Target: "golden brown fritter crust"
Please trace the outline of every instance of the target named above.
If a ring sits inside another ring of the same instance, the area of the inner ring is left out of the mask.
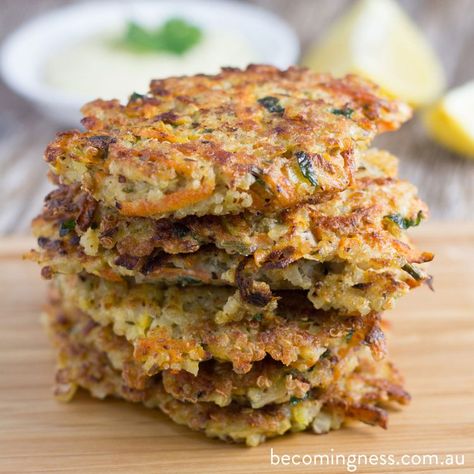
[[[123,359],[129,345],[124,338],[118,338],[112,334],[104,335],[104,328],[100,328],[86,317],[74,315],[51,307],[47,314],[46,322],[53,342],[58,351],[58,365],[56,377],[56,396],[63,400],[71,399],[78,387],[86,388],[96,397],[116,396],[132,402],[141,402],[150,408],[158,407],[178,423],[186,425],[192,429],[202,431],[212,437],[255,445],[270,437],[281,435],[289,430],[296,431],[312,429],[316,434],[339,428],[343,421],[353,418],[371,424],[386,427],[388,415],[379,405],[389,402],[408,403],[410,396],[402,389],[400,376],[390,363],[385,361],[374,362],[370,357],[360,357],[356,368],[323,389],[313,389],[301,398],[292,398],[288,403],[270,404],[258,409],[249,408],[234,402],[224,407],[201,401],[194,403],[179,401],[167,392],[159,377],[137,379],[126,360],[131,352]],[[173,373],[167,373],[169,378],[173,378]]]
[[[239,307],[239,320],[233,318],[232,309],[226,303],[235,291],[230,288],[205,286],[184,288],[174,287],[160,289],[153,285],[130,285],[107,282],[92,276],[56,276],[55,282],[65,309],[69,311],[80,310],[102,325],[112,325],[115,333],[126,337],[134,346],[134,356],[149,376],[164,370],[186,370],[196,375],[200,363],[212,359],[231,363],[234,371],[240,374],[249,372],[254,363],[268,357],[285,365],[300,370],[306,370],[314,366],[328,349],[334,353],[349,342],[355,345],[363,341],[376,354],[383,354],[385,350],[384,337],[379,327],[379,315],[373,314],[364,317],[344,317],[334,312],[317,311],[300,292],[283,292],[279,294],[278,306],[271,304],[259,309]]]
[[[126,216],[148,216],[155,217],[239,213],[245,210],[266,213],[283,209],[345,189],[352,181],[360,150],[366,149],[377,133],[396,128],[411,115],[408,107],[385,96],[375,85],[355,76],[348,76],[339,79],[294,67],[284,71],[268,66],[250,66],[247,70],[225,69],[216,76],[201,75],[152,81],[150,93],[141,97],[133,96],[126,106],[116,101],[95,101],[83,107],[85,132],[75,131],[62,132],[47,148],[45,156],[53,172],[66,184],[79,183],[97,199]]]

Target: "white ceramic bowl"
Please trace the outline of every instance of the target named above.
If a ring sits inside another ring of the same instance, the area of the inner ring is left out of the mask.
[[[22,96],[30,100],[46,115],[62,125],[78,125],[80,118],[79,110],[84,101],[84,97],[77,94],[59,90],[45,83],[42,73],[45,63],[51,55],[69,43],[74,43],[111,28],[118,28],[130,19],[147,24],[152,17],[154,22],[165,21],[168,17],[181,16],[205,29],[224,29],[237,32],[248,40],[255,49],[259,63],[272,64],[283,69],[297,61],[299,53],[299,42],[294,32],[285,22],[275,15],[255,5],[225,0],[186,0],[182,1],[170,0],[141,0],[139,1],[115,1],[82,3],[52,11],[34,19],[25,24],[7,38],[2,47],[0,54],[0,65],[3,78],[9,87]]]

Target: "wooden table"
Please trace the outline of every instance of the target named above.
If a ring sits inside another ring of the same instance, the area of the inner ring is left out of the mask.
[[[41,208],[42,199],[48,187],[45,178],[46,168],[41,159],[43,149],[52,138],[58,126],[44,119],[26,102],[15,95],[0,82],[0,235],[18,232],[26,232],[31,219]],[[427,200],[435,217],[442,218],[474,218],[474,161],[470,162],[444,150],[428,139],[416,117],[398,133],[388,135],[377,141],[378,145],[387,147],[401,158],[401,174],[419,186],[421,195]],[[450,87],[474,78],[474,0],[399,0],[419,24],[438,52],[446,70]],[[349,5],[350,0],[257,0],[256,2],[286,18],[299,34],[304,49],[313,41],[321,37],[326,26]],[[74,2],[70,0],[2,0],[0,4],[0,39],[26,19],[55,6]]]
[[[39,323],[39,312],[45,296],[45,284],[39,279],[39,269],[30,263],[21,261],[20,256],[33,242],[23,239],[0,240],[0,322],[0,473],[47,472],[112,473],[219,473],[348,472],[342,467],[270,466],[270,449],[279,454],[393,454],[397,456],[418,454],[465,455],[464,465],[452,471],[474,473],[474,225],[455,222],[433,223],[422,226],[415,234],[420,245],[436,254],[431,270],[435,277],[436,292],[432,293],[425,287],[417,290],[401,301],[389,317],[393,327],[389,339],[393,359],[406,375],[407,386],[413,397],[411,405],[391,415],[388,431],[359,424],[327,435],[297,434],[270,441],[257,448],[246,448],[211,440],[172,423],[157,411],[119,401],[97,401],[82,393],[69,404],[58,403],[52,397],[53,357]],[[447,466],[399,466],[360,467],[357,472],[448,472]]]

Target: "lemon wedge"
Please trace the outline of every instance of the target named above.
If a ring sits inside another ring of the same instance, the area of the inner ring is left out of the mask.
[[[311,49],[303,60],[303,64],[316,71],[329,72],[337,76],[349,73],[355,73],[370,79],[378,84],[389,94],[401,98],[415,107],[433,102],[442,92],[445,82],[444,72],[434,52],[414,23],[394,0],[358,0],[343,17],[336,21],[324,38]]]
[[[450,149],[474,159],[474,80],[464,85],[450,91],[440,100],[433,106],[426,111],[423,117],[426,127],[435,140]]]

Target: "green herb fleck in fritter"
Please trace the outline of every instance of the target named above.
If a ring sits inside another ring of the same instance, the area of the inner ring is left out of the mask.
[[[415,219],[405,218],[399,214],[395,214],[387,215],[386,218],[397,224],[399,228],[405,230],[411,227],[418,226],[424,217],[423,213],[420,209]]]
[[[341,109],[335,109],[337,108],[332,109],[331,112],[336,115],[341,115],[346,117],[347,118],[351,118],[351,116],[354,111],[353,109],[346,107]]]
[[[405,271],[416,280],[418,281],[422,279],[424,277],[416,267],[409,263],[407,263],[401,268]]]
[[[296,154],[297,161],[302,174],[314,187],[318,186],[318,181],[314,169],[313,164],[308,154],[303,151],[297,151]]]
[[[135,101],[143,99],[145,96],[142,94],[136,93],[138,92],[134,92],[130,95],[129,100],[129,102],[135,102]]]
[[[267,96],[260,99],[258,99],[258,102],[270,112],[272,113],[283,114],[285,110],[283,106],[280,103],[278,98],[270,96]]]
[[[74,230],[76,224],[75,220],[71,219],[68,219],[68,220],[61,222],[59,230],[59,237],[63,237],[69,233],[70,231]]]

